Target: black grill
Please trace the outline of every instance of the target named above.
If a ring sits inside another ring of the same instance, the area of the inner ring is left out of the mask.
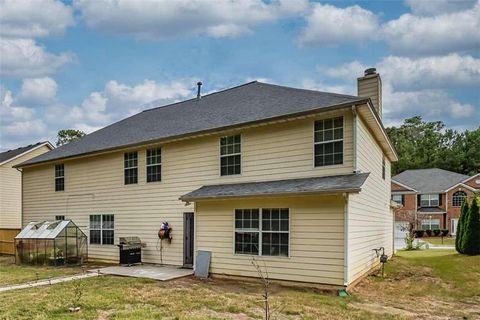
[[[120,264],[125,265],[131,265],[137,263],[141,263],[141,249],[145,246],[141,241],[139,237],[133,236],[135,237],[120,237],[118,246],[119,248],[119,256]]]

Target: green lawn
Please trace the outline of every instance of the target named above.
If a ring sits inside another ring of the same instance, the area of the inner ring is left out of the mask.
[[[34,281],[38,279],[45,279],[78,273],[82,272],[80,267],[56,267],[34,266],[19,266],[14,264],[14,258],[11,256],[0,256],[0,286],[4,286],[9,284],[26,283],[24,282]]]
[[[428,242],[435,245],[449,245],[454,246],[455,244],[455,238],[449,237],[444,237],[443,240],[443,244],[442,242],[442,238],[440,237],[423,237],[425,238],[421,238],[421,240]]]
[[[275,318],[287,319],[412,319],[437,317],[474,319],[480,317],[480,272],[480,256],[474,257],[461,256],[450,250],[422,250],[410,252],[401,252],[386,264],[386,277],[368,276],[353,290],[351,297],[344,298],[309,288],[295,288],[273,285],[271,302],[277,313]],[[34,288],[0,294],[0,319],[210,319],[260,319],[262,315],[261,290],[259,283],[219,280],[201,281],[194,278],[184,278],[169,282],[160,282],[143,279],[103,276],[81,280],[83,296],[80,301],[81,311],[77,313],[68,312],[74,289],[79,282],[69,282],[50,286]]]

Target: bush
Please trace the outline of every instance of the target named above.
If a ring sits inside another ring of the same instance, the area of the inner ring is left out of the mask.
[[[466,219],[463,231],[464,233],[462,237],[462,249],[464,254],[471,255],[480,255],[480,209],[478,205],[478,201],[475,197],[473,200],[469,210],[469,213]]]
[[[441,230],[439,229],[435,229],[434,228],[433,233],[435,236],[439,236],[441,232]]]
[[[430,229],[426,229],[428,230],[425,230],[426,235],[429,237],[431,237],[433,233],[434,232]]]
[[[441,229],[441,236],[444,237],[448,235],[449,231],[448,229]]]
[[[466,216],[467,218],[469,212],[469,208],[468,201],[464,201],[461,208],[461,212],[456,232],[455,245],[456,251],[460,253],[463,253],[463,240],[462,242],[463,236],[464,226],[466,222]]]
[[[424,236],[425,230],[416,230],[414,231],[415,237],[416,238],[422,238]]]

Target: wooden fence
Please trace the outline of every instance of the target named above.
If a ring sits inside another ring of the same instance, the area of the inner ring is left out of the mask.
[[[0,229],[0,254],[4,254],[15,255],[14,238],[20,231],[20,229]]]

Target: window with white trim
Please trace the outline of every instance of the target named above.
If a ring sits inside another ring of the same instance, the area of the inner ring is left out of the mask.
[[[235,209],[235,254],[244,254],[268,256],[284,256],[288,257],[289,253],[289,208],[264,208],[260,209]]]
[[[421,207],[432,207],[439,206],[439,194],[422,194],[420,197],[420,203]]]
[[[339,117],[335,118],[315,121],[314,128],[314,163],[315,167],[332,165],[343,164],[343,138],[344,134],[343,127],[343,117]]]
[[[400,204],[404,205],[403,200],[403,195],[399,194],[393,194],[392,196],[392,200]]]
[[[55,191],[64,191],[65,184],[64,181],[65,176],[64,175],[64,164],[57,164],[59,165],[55,165]]]
[[[90,215],[90,244],[110,245],[114,244],[114,214],[99,214],[97,215]]]
[[[152,149],[147,149],[146,152],[146,168],[147,182],[154,182],[161,181],[161,148],[156,148]]]
[[[220,172],[221,176],[232,175],[236,175],[241,173],[241,135],[234,135],[232,136],[226,136],[220,138]]]
[[[424,230],[431,230],[440,229],[440,219],[424,219],[422,220],[421,221],[421,229]]]
[[[130,184],[137,184],[138,182],[138,153],[136,151],[132,152],[124,153],[124,183],[125,185]]]
[[[454,193],[452,197],[452,206],[455,207],[461,207],[467,196],[466,192],[462,191],[458,191]]]

